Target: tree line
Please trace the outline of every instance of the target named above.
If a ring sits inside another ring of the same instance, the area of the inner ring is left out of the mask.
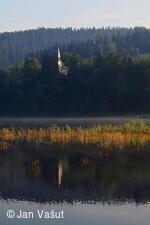
[[[82,57],[76,54],[66,53],[63,55],[63,59],[69,68],[69,76],[64,76],[59,74],[57,66],[57,59],[55,55],[44,54],[39,62],[37,58],[28,58],[24,64],[13,67],[0,71],[0,115],[36,115],[41,116],[45,115],[49,116],[72,115],[97,115],[111,113],[150,113],[150,58],[134,57],[122,57],[115,53],[111,53],[106,56],[99,54],[93,57]]]
[[[122,56],[135,56],[141,54],[148,54],[150,51],[150,29],[142,27],[128,28],[107,28],[102,28],[98,29],[94,28],[84,29],[83,28],[79,29],[68,28],[64,29],[60,28],[53,29],[47,28],[49,29],[42,28],[35,30],[24,31],[8,33],[0,33],[0,68],[3,69],[11,65],[16,65],[24,62],[28,57],[30,55],[36,56],[37,54],[41,55],[47,48],[51,54],[55,54],[58,43],[64,53],[66,51],[71,53],[78,54],[84,57],[89,57],[97,55],[100,51],[103,55],[108,56],[112,52],[117,53]]]

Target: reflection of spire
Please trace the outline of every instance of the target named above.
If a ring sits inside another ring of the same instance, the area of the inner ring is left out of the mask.
[[[58,187],[60,188],[62,182],[63,174],[63,166],[62,161],[59,160],[58,163]]]
[[[67,66],[64,66],[66,65],[62,62],[61,57],[60,50],[58,47],[58,67],[59,73],[66,76],[67,75],[68,75],[69,70]]]

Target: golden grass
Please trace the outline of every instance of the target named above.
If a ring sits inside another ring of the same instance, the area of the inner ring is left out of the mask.
[[[7,143],[25,143],[48,144],[64,144],[62,145],[73,144],[94,145],[105,148],[110,148],[115,146],[121,148],[131,145],[142,146],[148,142],[150,142],[150,126],[146,125],[141,121],[137,121],[125,124],[121,126],[103,125],[94,125],[88,128],[71,128],[68,126],[62,128],[55,126],[45,129],[39,128],[41,129],[22,129],[18,130],[12,129],[4,129],[6,128],[0,130],[0,141]]]

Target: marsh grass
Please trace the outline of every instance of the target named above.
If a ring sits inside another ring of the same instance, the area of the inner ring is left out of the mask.
[[[150,141],[150,126],[146,125],[143,121],[139,120],[131,123],[127,123],[123,125],[119,126],[107,125],[94,125],[90,127],[86,128],[79,127],[77,128],[72,128],[67,125],[64,127],[59,127],[55,125],[46,129],[42,128],[38,129],[21,129],[17,130],[13,129],[7,129],[5,128],[0,130],[0,141],[7,143],[23,143],[46,144],[50,144],[50,145],[54,144],[63,145],[74,144],[91,145],[95,145],[103,148],[110,149],[114,147],[119,147],[117,148],[122,149],[125,147],[133,145],[139,147],[144,145]]]

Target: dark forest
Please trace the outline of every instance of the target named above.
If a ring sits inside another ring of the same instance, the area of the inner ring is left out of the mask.
[[[97,56],[90,58],[85,58],[75,55],[66,53],[64,56],[65,61],[69,67],[69,73],[67,77],[59,74],[57,66],[57,58],[52,56],[45,56],[41,64],[36,58],[30,58],[22,65],[5,70],[1,70],[0,75],[0,100],[1,104],[0,111],[1,115],[59,115],[96,115],[108,113],[135,113],[150,112],[150,60],[148,59],[121,57],[112,53],[105,57],[100,54]]]
[[[52,53],[50,54],[55,54],[57,48],[59,43],[62,52],[66,51],[70,53],[78,54],[83,57],[89,57],[94,56],[100,53],[106,56],[113,50],[122,56],[133,56],[146,54],[150,53],[150,29],[142,27],[137,27],[135,28],[104,28],[98,29],[94,28],[84,29],[83,28],[79,29],[68,28],[64,29],[60,28],[54,29],[48,29],[42,28],[35,30],[24,31],[8,33],[0,33],[0,68],[5,68],[11,65],[16,65],[24,62],[31,55],[40,57],[43,52],[47,50]]]
[[[4,33],[0,35],[0,63],[1,67],[0,74],[0,112],[1,116],[10,115],[53,116],[70,115],[89,115],[97,116],[103,114],[150,113],[150,59],[149,55],[150,49],[150,30],[144,28],[124,29],[126,28],[104,29],[86,29],[74,30],[70,28],[66,29],[43,29],[38,30],[12,33]],[[69,73],[67,77],[59,74],[57,63],[57,55],[58,41],[62,54],[63,60],[69,68]]]

